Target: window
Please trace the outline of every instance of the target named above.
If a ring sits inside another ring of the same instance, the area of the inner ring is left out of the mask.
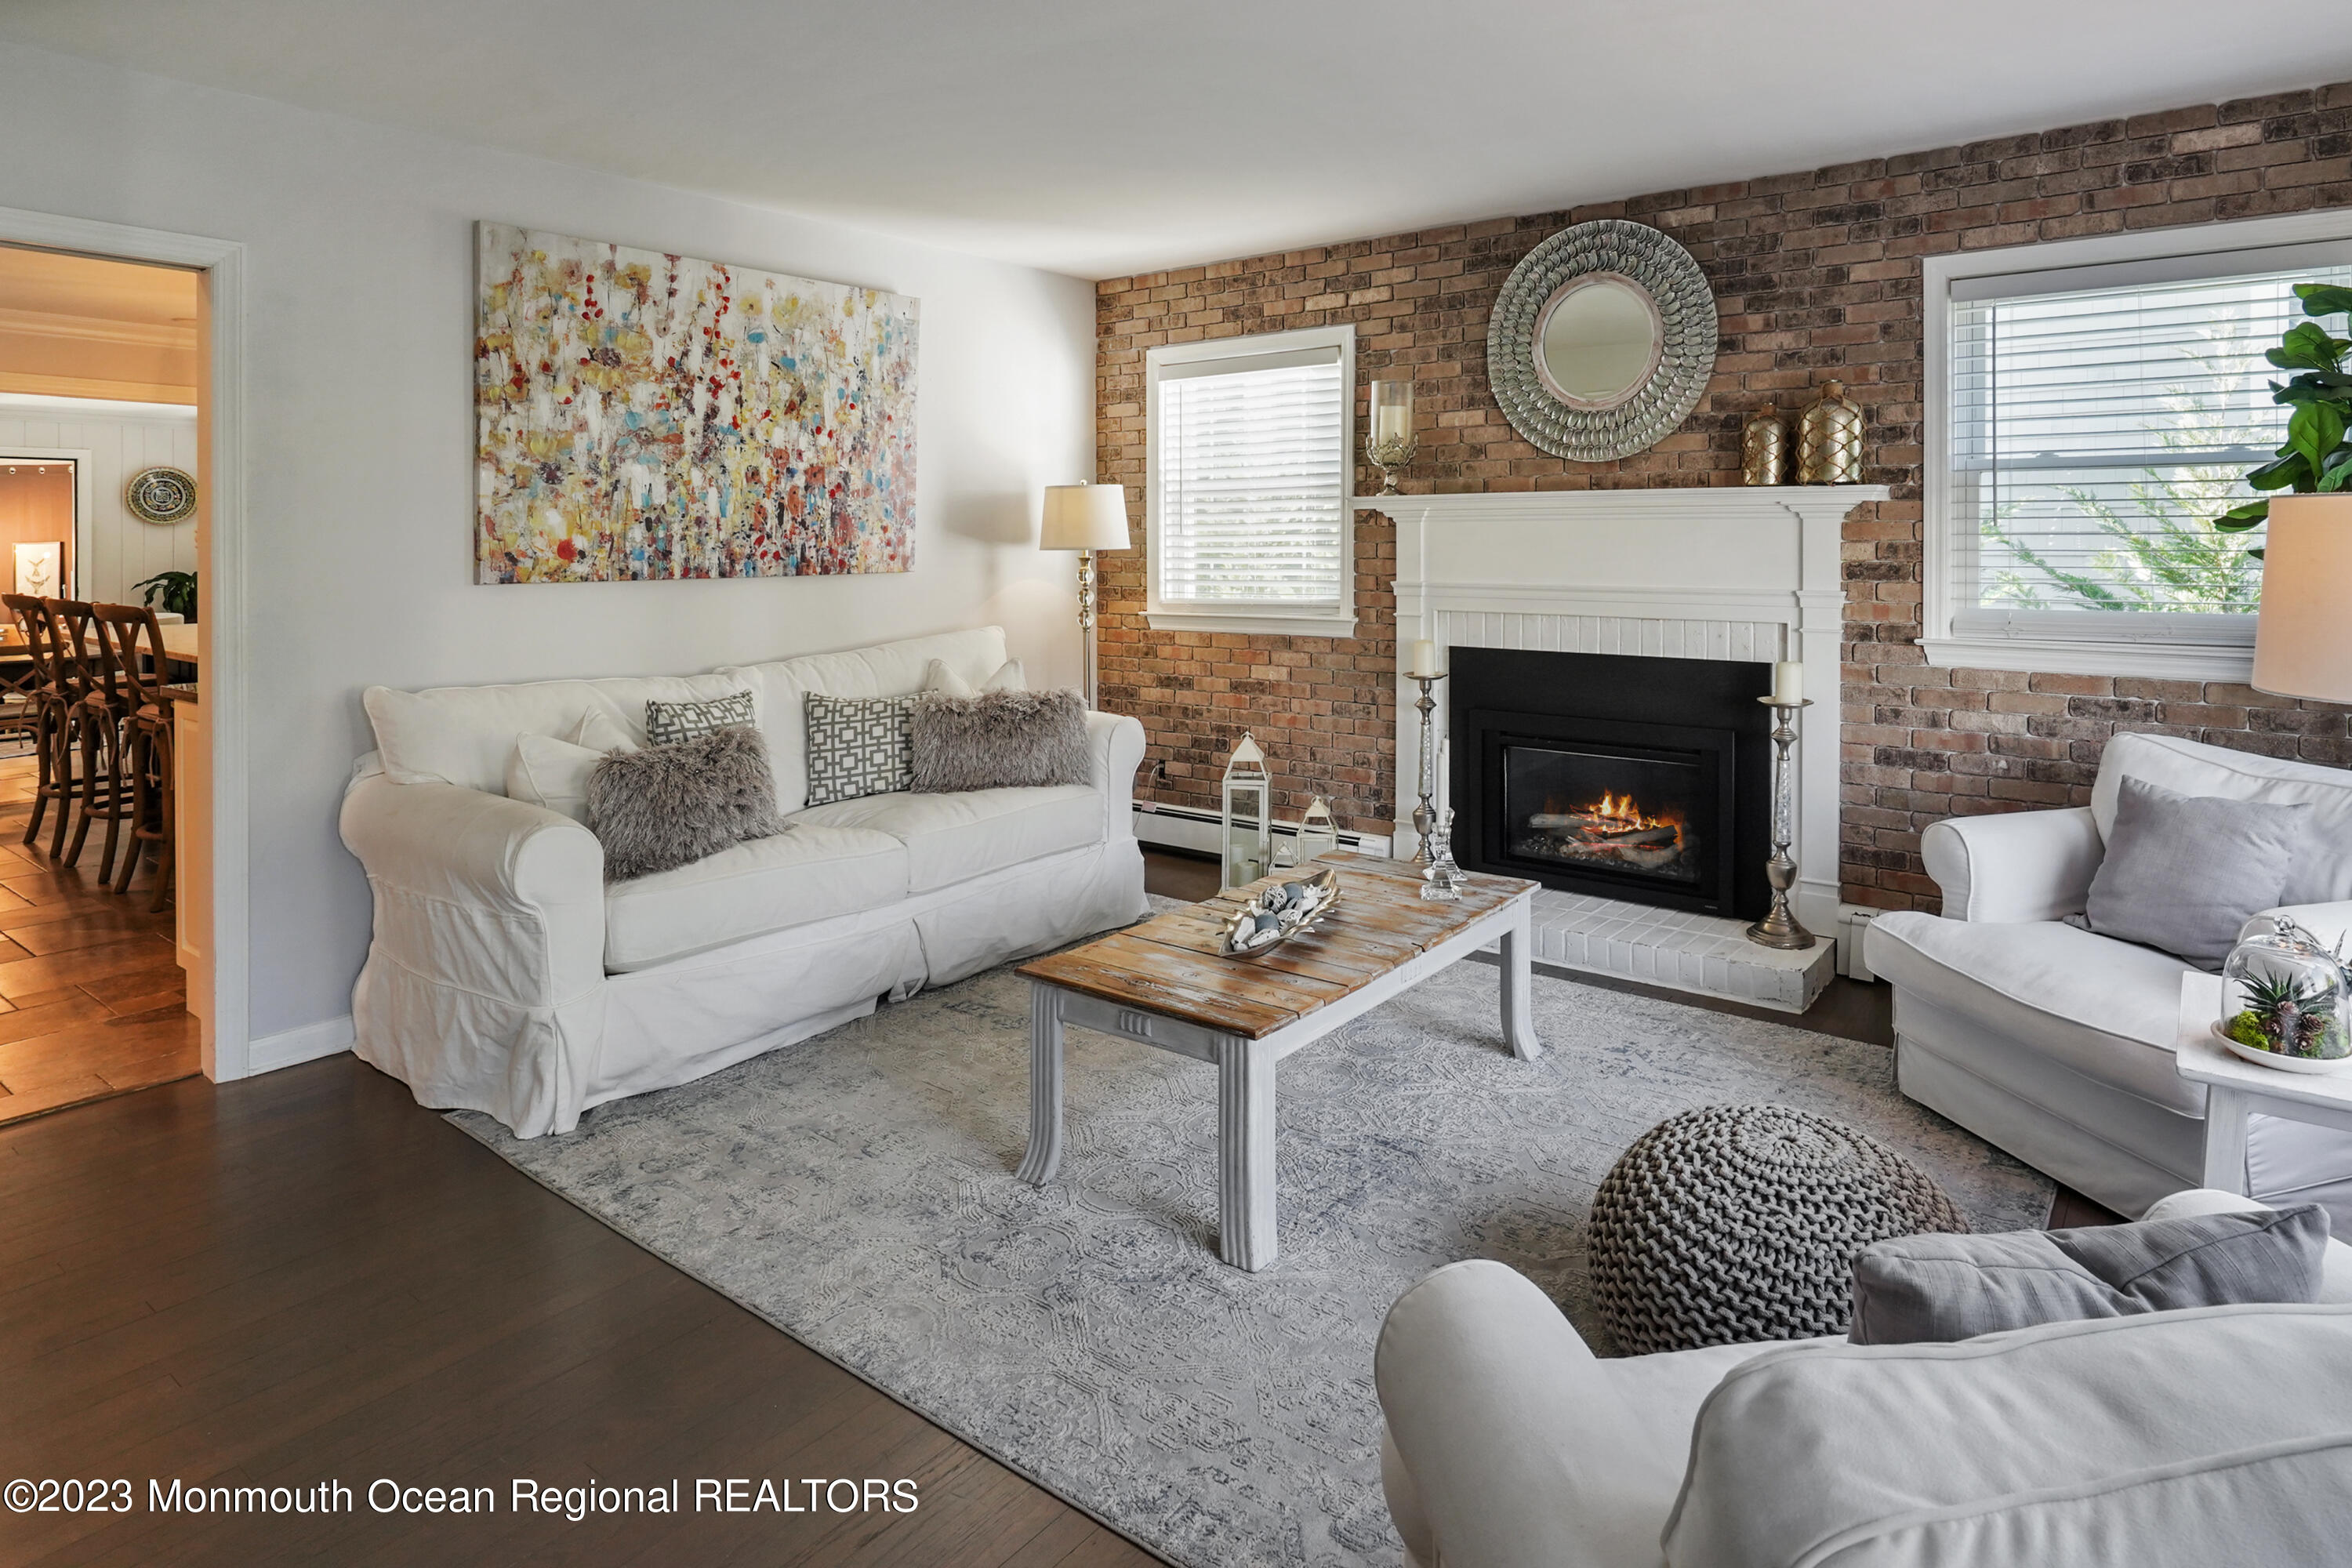
[[[2352,225],[2336,215],[2027,247],[1927,263],[1929,374],[1926,647],[1932,662],[2079,672],[2245,679],[2260,591],[2259,535],[2217,532],[2210,520],[2252,494],[2242,477],[2283,441],[2288,409],[2273,403],[2267,352],[2301,315],[2293,283],[2352,279]]]
[[[1150,574],[1150,622],[1155,627],[1343,637],[1353,635],[1352,498],[1353,329],[1339,327],[1167,346],[1147,352],[1147,507]]]

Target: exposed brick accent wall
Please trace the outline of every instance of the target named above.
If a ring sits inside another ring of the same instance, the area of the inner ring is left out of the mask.
[[[1394,365],[1413,367],[1423,450],[1404,488],[1452,491],[1738,483],[1739,423],[1767,400],[1789,407],[1834,374],[1869,416],[1866,479],[1892,486],[1893,500],[1850,518],[1844,537],[1847,602],[1842,751],[1846,823],[1841,881],[1855,903],[1934,909],[1937,892],[1918,859],[1918,834],[1941,817],[2085,801],[2103,742],[2117,730],[2160,731],[2252,751],[2352,766],[2346,709],[2282,701],[2238,686],[1927,668],[1920,651],[1921,270],[1927,254],[2352,205],[2352,83],[2105,121],[1821,169],[1103,281],[1098,287],[1098,479],[1142,486],[1144,351],[1158,344],[1344,322],[1357,325],[1359,383]],[[1346,640],[1157,633],[1147,627],[1141,554],[1103,557],[1102,704],[1140,717],[1150,739],[1144,796],[1213,809],[1224,752],[1245,725],[1265,742],[1289,813],[1323,790],[1347,826],[1384,832],[1393,819],[1393,531],[1385,517],[1357,519],[1358,637]],[[1714,380],[1691,420],[1654,449],[1615,463],[1582,464],[1549,457],[1517,437],[1490,395],[1485,371],[1486,323],[1502,280],[1528,248],[1569,222],[1625,216],[1661,227],[1692,250],[1716,289],[1723,335]]]

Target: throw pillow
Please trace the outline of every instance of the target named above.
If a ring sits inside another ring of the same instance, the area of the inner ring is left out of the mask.
[[[984,691],[1025,690],[1025,673],[1019,659],[1008,659],[977,689],[941,659],[932,658],[927,668],[924,690],[959,697],[971,697]]]
[[[2233,1212],[2074,1230],[1977,1235],[1924,1234],[1873,1243],[1854,1258],[1853,1343],[1948,1342],[2032,1325],[2211,1306],[2314,1300],[2331,1230],[2321,1205],[2306,1204],[2281,1210]]]
[[[915,698],[844,699],[809,692],[806,700],[808,805],[813,806],[883,793],[904,791],[910,787],[909,722]]]
[[[2126,778],[2121,784],[2116,816],[2101,863],[2088,891],[2084,924],[2099,934],[2158,949],[2207,970],[2219,970],[2246,919],[2280,902],[2312,808],[2306,804],[2273,805],[2221,797],[2187,795],[2139,779]]]
[[[708,735],[726,727],[754,724],[755,715],[752,694],[748,689],[708,701],[672,702],[647,700],[646,724],[648,744],[656,746],[667,745]]]
[[[615,720],[600,709],[590,709],[567,740],[529,733],[519,736],[505,773],[506,795],[551,809],[585,824],[588,781],[596,764],[609,752],[638,750]]]
[[[628,880],[689,864],[748,839],[769,837],[789,830],[777,813],[773,779],[764,742],[756,728],[736,724],[693,740],[605,756],[595,764],[587,787],[587,824],[604,847],[606,881]]]
[[[961,698],[930,691],[916,699],[910,726],[912,789],[924,793],[950,793],[987,788],[1085,784],[1092,779],[1092,756],[1087,735],[1084,700],[1075,689],[1045,692],[1003,691]]]

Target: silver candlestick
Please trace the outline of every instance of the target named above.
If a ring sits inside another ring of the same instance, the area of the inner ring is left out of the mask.
[[[1433,731],[1433,715],[1436,706],[1433,693],[1434,685],[1447,677],[1443,673],[1435,675],[1408,674],[1420,687],[1420,696],[1415,705],[1421,715],[1421,735],[1419,766],[1419,801],[1412,818],[1419,841],[1412,863],[1425,867],[1433,864],[1433,836],[1438,823],[1433,803],[1436,789],[1436,749]]]
[[[1748,941],[1780,950],[1804,950],[1813,946],[1818,939],[1798,921],[1790,903],[1790,891],[1796,880],[1797,863],[1789,852],[1793,837],[1794,799],[1790,758],[1796,733],[1790,720],[1799,710],[1813,705],[1809,699],[1791,703],[1766,696],[1757,700],[1774,710],[1776,726],[1770,736],[1776,747],[1772,783],[1772,855],[1766,868],[1772,900],[1766,915],[1745,931]]]

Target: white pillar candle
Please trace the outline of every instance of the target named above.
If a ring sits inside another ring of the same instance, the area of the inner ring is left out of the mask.
[[[1802,700],[1802,664],[1795,661],[1781,661],[1774,663],[1773,671],[1772,698],[1776,703],[1793,706]]]
[[[1375,409],[1374,439],[1380,442],[1393,440],[1403,441],[1411,436],[1409,422],[1410,411],[1405,407],[1394,405],[1385,405]]]
[[[1416,678],[1433,678],[1439,673],[1435,644],[1432,640],[1422,639],[1413,641],[1407,675]]]

